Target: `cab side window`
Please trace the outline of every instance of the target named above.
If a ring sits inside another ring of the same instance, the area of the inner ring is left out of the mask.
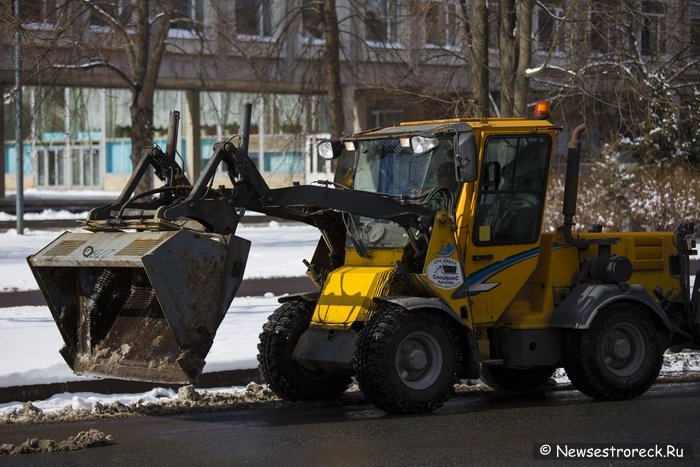
[[[517,244],[534,243],[539,238],[551,147],[551,137],[542,135],[536,136],[491,137],[486,142],[483,167],[480,182],[478,203],[475,217],[474,244]]]

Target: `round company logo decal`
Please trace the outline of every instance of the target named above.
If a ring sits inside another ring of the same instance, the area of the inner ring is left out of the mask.
[[[463,283],[463,279],[460,267],[458,261],[450,258],[436,258],[427,265],[426,274],[431,281],[438,287],[442,289],[452,289],[457,287]]]
[[[454,246],[450,243],[446,245],[437,252],[437,256],[442,257],[447,257],[452,255],[454,251]]]

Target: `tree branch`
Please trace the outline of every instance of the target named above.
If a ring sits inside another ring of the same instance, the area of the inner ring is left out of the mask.
[[[124,71],[105,60],[101,59],[89,59],[89,63],[75,64],[51,64],[52,69],[53,68],[64,70],[88,70],[96,68],[106,68],[112,71],[118,75],[129,87],[133,88],[138,84],[130,78]]]

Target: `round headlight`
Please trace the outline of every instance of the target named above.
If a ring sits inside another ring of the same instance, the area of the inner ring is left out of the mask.
[[[335,156],[334,146],[332,141],[326,140],[318,144],[318,153],[321,158],[328,160],[332,160]]]

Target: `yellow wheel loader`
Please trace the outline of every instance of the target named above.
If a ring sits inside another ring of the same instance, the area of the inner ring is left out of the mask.
[[[574,131],[569,142],[562,227],[555,233],[541,231],[550,167],[559,129],[544,119],[466,118],[402,123],[319,144],[320,155],[337,160],[335,180],[271,189],[248,156],[250,106],[246,106],[241,135],[216,144],[210,162],[193,186],[174,159],[178,115],[173,114],[167,151],[148,147],[116,203],[91,211],[84,225],[86,233],[66,233],[28,260],[65,342],[62,355],[76,373],[167,383],[186,383],[198,378],[218,327],[243,277],[250,242],[234,235],[246,209],[314,225],[321,233],[314,256],[305,264],[318,292],[285,296],[260,333],[258,364],[264,379],[279,397],[290,400],[332,399],[345,391],[354,376],[370,403],[389,413],[420,413],[437,409],[450,397],[459,378],[482,378],[491,385],[510,390],[529,390],[546,383],[557,367],[563,367],[577,390],[597,399],[629,399],[643,394],[656,379],[668,346],[700,343],[700,280],[690,287],[689,258],[695,246],[695,227],[687,221],[674,232],[574,232],[582,125]],[[162,187],[134,196],[139,181],[153,169]],[[231,184],[213,186],[220,165]]]

